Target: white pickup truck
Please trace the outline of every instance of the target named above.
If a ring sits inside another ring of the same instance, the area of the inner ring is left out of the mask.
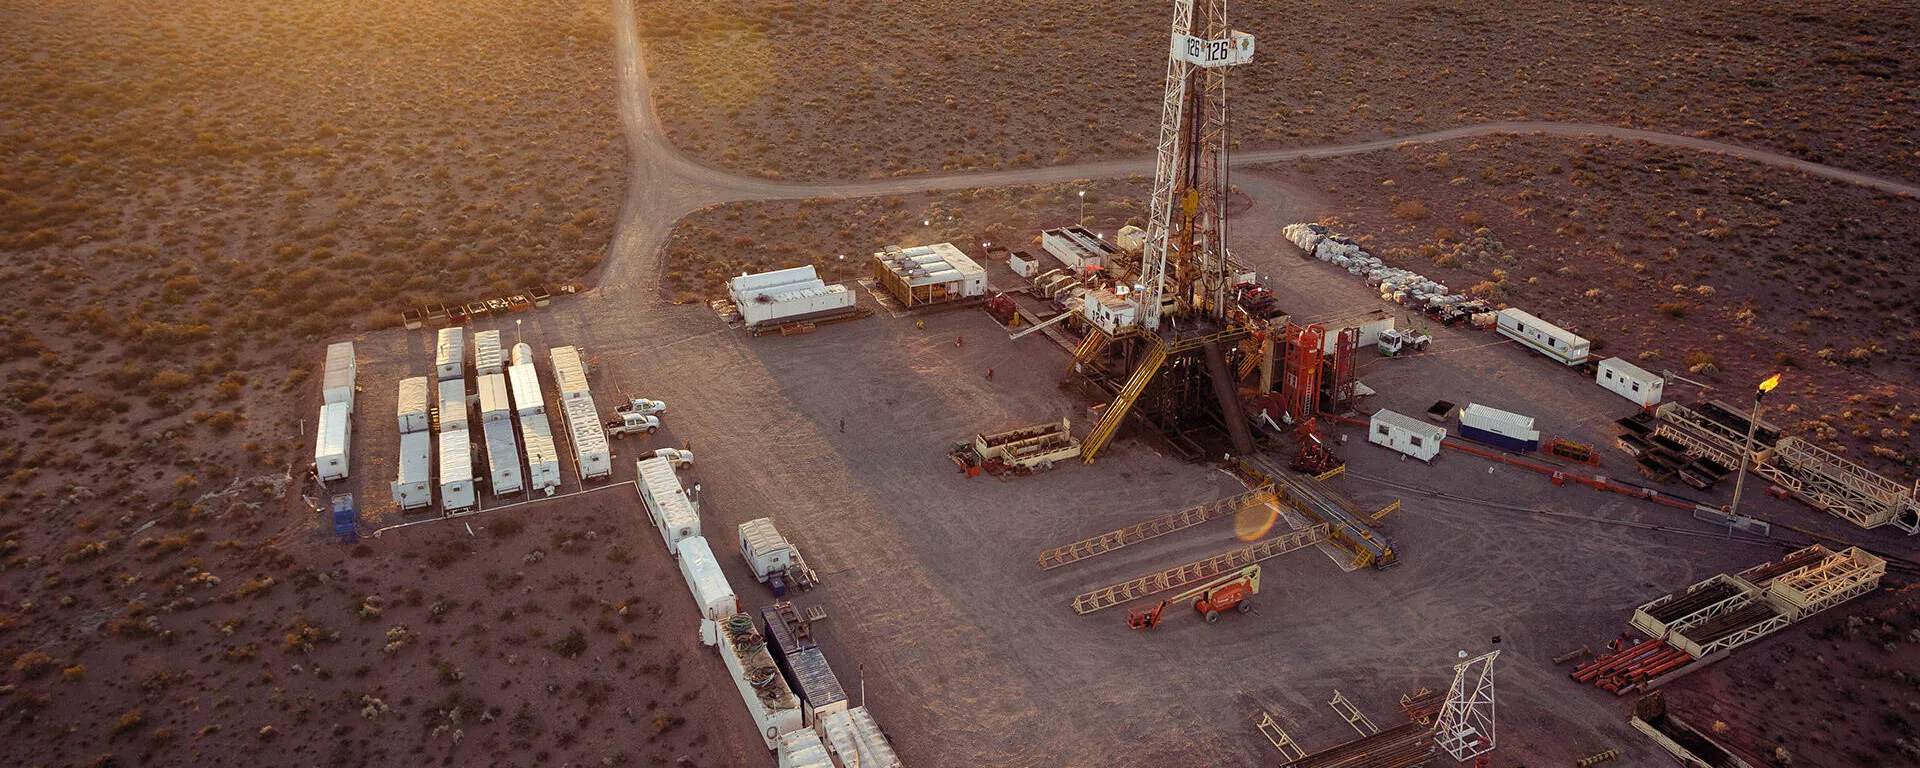
[[[629,414],[647,416],[661,416],[667,412],[667,404],[662,401],[643,398],[632,398],[626,403],[616,407],[615,412],[619,414]]]
[[[656,416],[625,413],[616,418],[608,421],[605,427],[608,437],[619,438],[638,433],[653,434],[659,430],[661,423]]]
[[[694,462],[694,454],[689,450],[670,448],[661,448],[654,451],[654,457],[668,460],[676,470],[683,470],[691,468]]]

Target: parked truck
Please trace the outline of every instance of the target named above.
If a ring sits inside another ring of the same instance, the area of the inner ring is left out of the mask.
[[[662,401],[644,398],[631,398],[625,403],[615,408],[616,413],[625,414],[634,414],[646,416],[663,416],[667,411],[667,404]]]
[[[809,590],[818,583],[818,576],[805,562],[796,548],[781,535],[770,518],[759,518],[742,524],[737,528],[740,551],[757,580],[768,585],[776,597],[783,597],[789,584]]]
[[[629,435],[642,433],[650,435],[655,433],[659,430],[661,423],[658,417],[633,413],[624,413],[606,422],[605,427],[606,436],[610,438],[621,438]]]

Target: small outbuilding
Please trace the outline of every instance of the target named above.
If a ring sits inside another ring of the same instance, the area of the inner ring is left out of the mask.
[[[1603,360],[1599,363],[1596,373],[1596,383],[1644,407],[1661,403],[1664,379],[1620,358],[1615,357]]]
[[[1369,436],[1370,442],[1429,463],[1439,452],[1446,434],[1444,427],[1381,408],[1373,414],[1370,421]]]

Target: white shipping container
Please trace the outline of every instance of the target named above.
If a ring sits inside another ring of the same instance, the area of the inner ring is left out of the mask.
[[[584,480],[607,476],[611,473],[611,454],[609,445],[593,403],[590,399],[566,401],[566,411],[579,477]]]
[[[530,361],[511,365],[507,370],[511,394],[517,415],[526,416],[545,413],[544,398],[538,379],[536,367]]]
[[[638,479],[637,487],[651,522],[660,534],[669,551],[675,552],[680,541],[702,535],[697,511],[669,460],[657,456],[635,462]]]
[[[1369,441],[1423,461],[1430,462],[1439,452],[1446,434],[1445,428],[1432,423],[1411,418],[1393,411],[1382,409],[1373,414],[1370,420]]]
[[[1596,375],[1596,383],[1644,407],[1659,404],[1662,399],[1664,379],[1620,358],[1615,357],[1603,360],[1599,363]]]
[[[476,504],[473,474],[472,447],[465,432],[451,434],[443,433],[440,438],[439,455],[439,484],[443,511],[450,513],[472,509]]]
[[[397,477],[390,487],[393,499],[403,510],[416,509],[430,505],[432,501],[432,487],[431,472],[433,460],[431,433],[426,431],[416,431],[401,434]]]
[[[430,429],[431,386],[427,377],[413,377],[400,380],[398,390],[397,422],[400,433],[424,432]]]
[[[464,378],[464,329],[459,326],[439,329],[437,340],[436,355],[436,373],[439,380],[444,381]]]
[[[483,428],[488,449],[488,464],[491,488],[495,495],[517,494],[525,490],[524,477],[521,471],[520,455],[511,420],[499,420],[484,423]]]
[[[563,400],[591,399],[587,369],[576,348],[569,346],[553,348],[550,352],[551,364],[557,388]]]
[[[1534,418],[1493,408],[1475,403],[1470,403],[1459,411],[1458,418],[1461,425],[1522,440],[1538,440],[1539,432],[1534,429]]]
[[[521,431],[527,463],[527,482],[534,489],[551,496],[560,483],[559,457],[554,443],[548,418],[544,413],[521,417]]]
[[[476,375],[483,376],[502,373],[503,367],[503,351],[501,345],[501,332],[497,330],[475,332],[474,339],[475,354],[474,358]]]
[[[323,379],[323,403],[344,403],[350,412],[353,408],[356,384],[357,366],[352,342],[339,342],[328,346]]]
[[[861,706],[821,716],[817,727],[829,749],[842,766],[859,766],[863,768],[900,768],[902,763],[868,710]]]
[[[851,308],[857,300],[857,294],[844,285],[822,285],[783,293],[767,294],[768,301],[752,301],[738,307],[745,325],[751,327]]]
[[[825,745],[818,734],[811,730],[802,729],[781,736],[777,749],[778,768],[837,768],[828,753]]]
[[[464,379],[443,380],[439,384],[440,412],[439,417],[439,431],[443,433],[458,432],[464,436],[469,427],[469,412],[465,390]]]
[[[764,690],[753,685],[748,680],[748,669],[761,670],[774,664],[765,645],[748,645],[751,651],[736,648],[730,638],[723,633],[718,646],[720,655],[736,685],[736,689],[754,722],[766,748],[770,750],[776,749],[781,735],[804,729],[801,705],[783,677],[776,672]]]
[[[317,427],[315,455],[315,463],[318,479],[324,482],[348,478],[349,473],[351,433],[350,408],[344,403],[329,403],[322,406]]]
[[[817,279],[817,273],[811,265],[736,277],[729,280],[729,291],[741,300],[750,301],[753,294],[782,286],[809,282]]]
[[[510,421],[513,409],[509,394],[507,379],[501,372],[478,376],[478,387],[480,410],[483,423],[506,420]]]
[[[739,611],[738,600],[704,537],[695,536],[681,541],[678,546],[679,566],[699,610],[704,617],[716,621],[723,621]]]

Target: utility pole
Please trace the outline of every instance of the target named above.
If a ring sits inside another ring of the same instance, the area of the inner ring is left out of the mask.
[[[1086,219],[1085,212],[1085,190],[1080,190],[1078,194],[1080,206],[1080,215],[1076,225],[1083,225]]]
[[[1740,465],[1737,470],[1736,485],[1732,502],[1728,510],[1730,520],[1737,518],[1745,479],[1753,451],[1754,437],[1757,431],[1763,398],[1779,384],[1780,374],[1774,374],[1759,384],[1755,392],[1753,409],[1750,418],[1749,430],[1744,444]]]

